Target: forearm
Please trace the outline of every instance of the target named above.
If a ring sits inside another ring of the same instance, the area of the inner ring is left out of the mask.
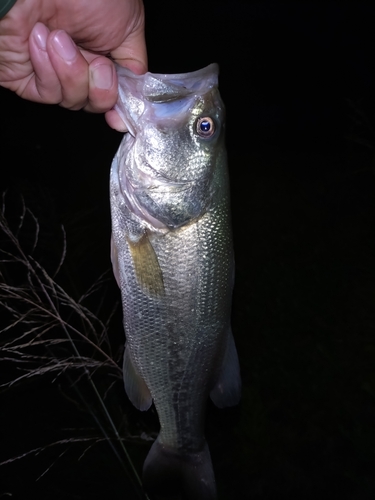
[[[11,9],[14,4],[15,4],[16,0],[0,0],[0,19],[5,16],[7,12]]]

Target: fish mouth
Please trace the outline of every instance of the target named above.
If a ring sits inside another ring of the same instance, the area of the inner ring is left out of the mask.
[[[144,99],[151,103],[158,104],[179,100],[192,95],[198,96],[206,94],[210,90],[218,85],[218,76],[219,70],[218,65],[214,63],[204,68],[190,73],[172,74],[152,74],[148,72],[142,75],[136,75],[126,68],[116,65],[116,70],[121,84],[119,87],[119,96],[116,104],[114,108],[118,113],[132,136],[135,137],[137,122],[143,113],[145,108]]]
[[[187,190],[192,186],[204,180],[204,177],[197,177],[192,179],[176,180],[164,173],[155,170],[149,162],[144,161],[142,162],[143,170],[138,166],[136,162],[133,164],[134,174],[134,178],[137,179],[142,188],[136,187],[132,184],[134,191],[135,192],[146,189],[151,191],[160,189],[161,187],[165,187],[169,192],[172,188],[174,192],[183,191]],[[147,170],[152,173],[148,173],[144,170]]]
[[[160,192],[164,192],[159,189],[161,188],[165,188],[165,190],[170,192],[172,188],[174,192],[184,191],[188,189],[202,179],[197,179],[182,181],[176,181],[163,174],[159,174],[155,179],[150,176],[150,182],[144,185],[147,190],[154,191],[158,190]]]

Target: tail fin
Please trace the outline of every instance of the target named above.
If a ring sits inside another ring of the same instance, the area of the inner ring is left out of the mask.
[[[197,452],[191,453],[182,453],[177,450],[165,446],[160,443],[158,438],[152,446],[144,464],[143,471],[143,480],[146,491],[155,498],[159,495],[172,495],[181,494],[183,500],[216,500],[216,487],[210,454],[207,443],[205,443],[203,449]]]

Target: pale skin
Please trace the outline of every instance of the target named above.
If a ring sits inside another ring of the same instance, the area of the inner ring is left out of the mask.
[[[142,0],[17,0],[14,6],[0,21],[0,85],[17,93],[20,97],[41,103],[58,104],[63,107],[74,110],[83,109],[90,112],[105,113],[107,124],[120,131],[126,131],[125,126],[117,113],[112,109],[117,99],[117,76],[112,60],[138,74],[147,72],[147,57],[144,33],[144,13]]]

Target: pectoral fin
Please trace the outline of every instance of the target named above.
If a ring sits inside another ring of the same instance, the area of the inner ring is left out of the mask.
[[[227,346],[218,378],[216,384],[210,393],[211,399],[217,407],[222,408],[238,404],[241,396],[241,381],[238,357],[232,333],[233,332],[229,331]]]
[[[164,295],[164,286],[162,273],[157,256],[146,231],[136,243],[128,239],[129,246],[134,266],[136,277],[139,284],[144,291],[150,295],[155,296],[160,296]]]
[[[152,403],[152,398],[149,390],[145,382],[134,366],[130,356],[129,350],[126,346],[125,349],[123,364],[123,374],[125,390],[130,400],[136,408],[142,411],[148,410]]]

